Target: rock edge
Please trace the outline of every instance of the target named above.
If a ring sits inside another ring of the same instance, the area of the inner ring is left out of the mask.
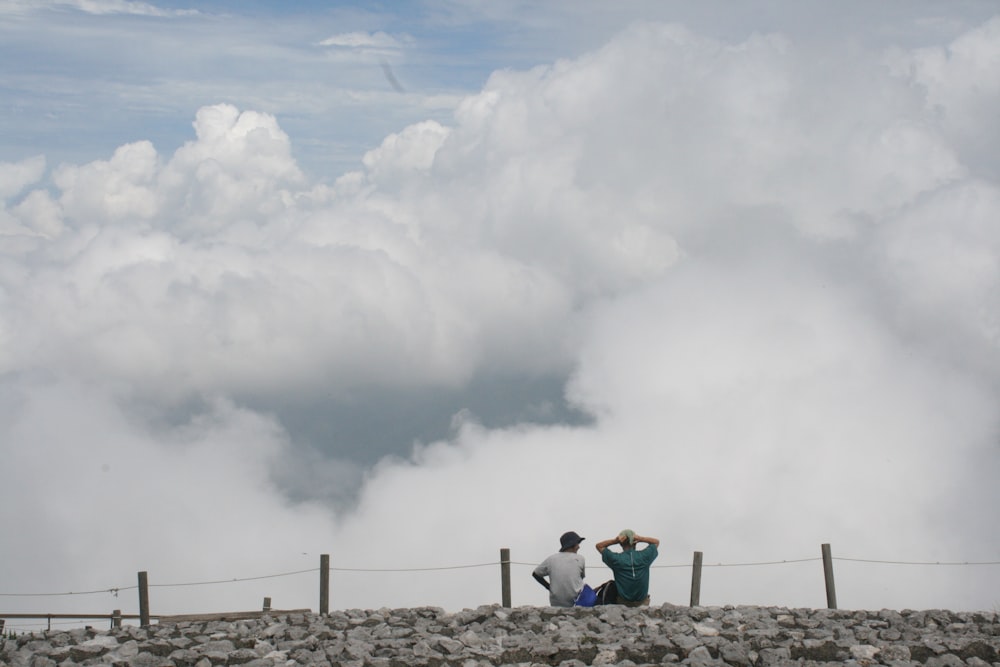
[[[0,665],[7,667],[65,667],[97,665],[120,667],[208,667],[217,666],[270,667],[300,665],[360,667],[459,667],[540,666],[730,665],[744,667],[769,667],[773,665],[853,665],[1000,666],[1000,621],[996,612],[952,612],[944,610],[864,611],[737,606],[688,608],[669,605],[636,609],[619,606],[584,608],[521,607],[510,609],[492,605],[450,613],[436,607],[336,611],[327,615],[309,614],[271,615],[252,620],[183,622],[145,627],[130,626],[102,631],[91,628],[30,633],[0,642]]]

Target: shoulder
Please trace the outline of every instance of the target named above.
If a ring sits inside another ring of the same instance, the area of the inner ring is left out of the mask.
[[[554,554],[545,558],[536,568],[536,570],[547,569],[552,563],[556,558],[559,554]]]

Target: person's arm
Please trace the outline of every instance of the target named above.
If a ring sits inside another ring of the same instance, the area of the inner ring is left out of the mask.
[[[616,537],[606,540],[604,540],[595,544],[595,547],[599,553],[603,553],[604,549],[614,544],[621,544],[625,539],[621,537]]]
[[[659,540],[656,538],[641,536],[637,535],[633,538],[636,543],[641,542],[647,543],[657,547],[658,548],[659,544]]]
[[[536,581],[542,585],[546,590],[550,590],[550,585],[548,581],[541,575],[534,572],[533,571],[532,575]]]

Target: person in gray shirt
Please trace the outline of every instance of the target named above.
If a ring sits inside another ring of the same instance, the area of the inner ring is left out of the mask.
[[[572,607],[584,585],[585,567],[585,558],[578,553],[581,542],[585,539],[574,532],[569,530],[560,537],[560,551],[548,557],[533,570],[532,576],[544,587],[549,590],[549,601],[551,606],[564,607]]]

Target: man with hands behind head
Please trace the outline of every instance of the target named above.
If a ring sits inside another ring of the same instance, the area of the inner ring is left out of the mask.
[[[659,539],[637,535],[634,531],[627,529],[620,532],[617,537],[599,542],[595,545],[604,563],[613,571],[618,598],[618,603],[633,607],[649,605],[650,599],[648,592],[649,584],[649,568],[658,555]],[[639,551],[634,547],[639,543],[644,543],[648,546]],[[610,547],[617,544],[622,548],[621,552],[613,551]]]

